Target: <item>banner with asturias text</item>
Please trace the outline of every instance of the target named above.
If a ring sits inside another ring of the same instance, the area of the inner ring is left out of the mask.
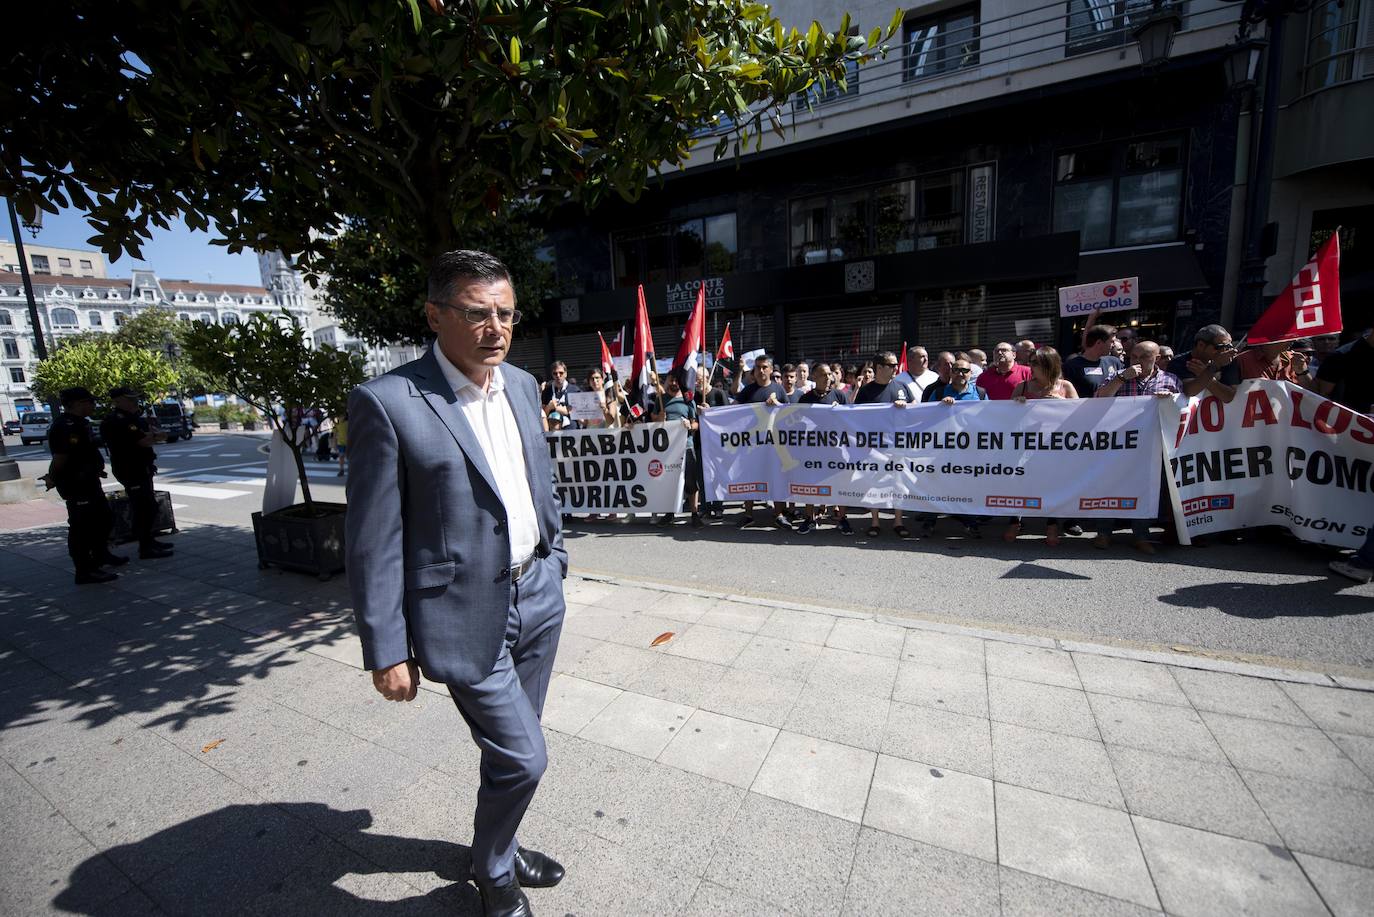
[[[987,516],[1031,516],[1079,519],[1153,517],[1157,512],[1162,461],[1158,428],[1161,399],[1140,397],[1073,400],[995,401],[897,406],[744,405],[711,409],[702,413],[702,446],[707,499],[777,501]]]
[[[636,424],[622,429],[572,429],[546,432],[546,440],[554,470],[556,491],[562,502],[562,512],[570,514],[634,513],[669,513],[678,511],[682,499],[685,456],[689,433],[682,422]]]
[[[1300,387],[1281,381],[1253,380],[1242,382],[1229,405],[1211,394],[1179,405],[1169,401],[1159,416],[1175,494],[1175,514],[1182,543],[1200,535],[1256,526],[1281,525],[1303,540],[1354,548],[1363,544],[1374,513],[1374,420]]]

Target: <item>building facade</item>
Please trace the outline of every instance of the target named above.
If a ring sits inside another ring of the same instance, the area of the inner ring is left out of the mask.
[[[64,337],[83,332],[113,333],[130,317],[153,307],[171,310],[182,320],[234,324],[255,312],[277,313],[283,308],[307,323],[313,310],[303,287],[299,290],[272,290],[267,287],[167,279],[150,270],[135,269],[129,278],[67,278],[39,275],[31,276],[41,329],[50,348]],[[0,272],[0,387],[0,419],[10,420],[27,411],[44,408],[34,400],[31,385],[37,361],[27,299],[21,277],[16,273]]]
[[[1228,88],[1223,63],[1236,41],[1240,3],[1194,0],[1181,4],[1182,24],[1165,65],[1143,71],[1133,31],[1151,11],[1151,0],[986,0],[980,3],[912,3],[888,58],[851,70],[846,85],[815,91],[784,109],[785,139],[766,133],[737,157],[711,162],[716,137],[706,130],[688,166],[664,176],[637,202],[559,215],[550,231],[561,295],[545,305],[551,319],[543,339],[518,340],[511,359],[539,372],[550,358],[564,359],[578,373],[597,358],[597,333],[627,323],[643,283],[659,355],[671,354],[699,286],[706,285],[712,346],[728,320],[737,352],[764,346],[785,359],[851,359],[918,341],[932,349],[965,348],[1024,338],[1071,348],[1078,327],[1058,316],[1056,288],[1070,284],[1138,276],[1141,308],[1111,317],[1164,342],[1189,341],[1197,326],[1224,318],[1234,301],[1241,217],[1236,198],[1248,175],[1248,98]],[[1352,172],[1368,167],[1344,161],[1317,179],[1310,159],[1274,170],[1280,181],[1332,182],[1331,198],[1340,198]],[[788,23],[838,20],[839,6],[816,0],[783,0],[773,10]],[[891,6],[862,0],[848,7],[861,34],[889,21]],[[1306,261],[1308,228],[1299,217],[1288,235],[1291,262]],[[1300,51],[1322,14],[1289,17]],[[1272,258],[1269,285],[1276,293],[1292,273]],[[1300,208],[1276,191],[1272,209],[1289,217]],[[1318,131],[1306,144],[1332,155]],[[1294,187],[1293,196],[1306,201],[1310,189]]]
[[[107,277],[108,266],[103,253],[91,250],[62,248],[29,244],[24,245],[30,272],[35,275],[49,275],[66,278],[93,278],[102,279]],[[0,268],[7,272],[18,274],[19,270],[18,249],[13,241],[0,239]]]

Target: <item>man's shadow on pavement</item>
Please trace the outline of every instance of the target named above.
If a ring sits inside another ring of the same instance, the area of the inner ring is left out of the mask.
[[[1279,585],[1253,583],[1221,582],[1183,587],[1159,597],[1162,602],[1179,607],[1217,610],[1231,616],[1252,619],[1336,617],[1374,613],[1374,599],[1366,595],[1343,592],[1353,583],[1331,577],[1323,577],[1305,582]]]
[[[476,890],[469,883],[470,848],[449,842],[367,833],[373,818],[367,810],[338,811],[320,803],[266,803],[228,806],[174,825],[136,842],[111,847],[77,865],[66,886],[53,900],[54,907],[75,914],[155,912],[194,915],[231,914],[352,915],[383,917],[437,915],[479,917],[482,908]],[[427,892],[407,882],[401,874],[433,873],[438,879]],[[130,875],[153,906],[130,890]]]

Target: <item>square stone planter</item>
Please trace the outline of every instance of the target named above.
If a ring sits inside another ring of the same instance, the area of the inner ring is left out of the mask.
[[[260,568],[272,566],[315,575],[323,582],[344,569],[344,537],[345,504],[317,502],[308,508],[302,503],[269,513],[253,512],[252,517]]]

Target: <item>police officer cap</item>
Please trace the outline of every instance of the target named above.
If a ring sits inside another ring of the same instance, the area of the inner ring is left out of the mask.
[[[135,389],[123,386],[112,388],[109,392],[109,397],[111,400],[122,397],[127,397],[137,399],[140,395]]]
[[[87,388],[79,386],[63,389],[58,393],[61,401],[65,406],[83,400],[94,400],[94,396]]]

